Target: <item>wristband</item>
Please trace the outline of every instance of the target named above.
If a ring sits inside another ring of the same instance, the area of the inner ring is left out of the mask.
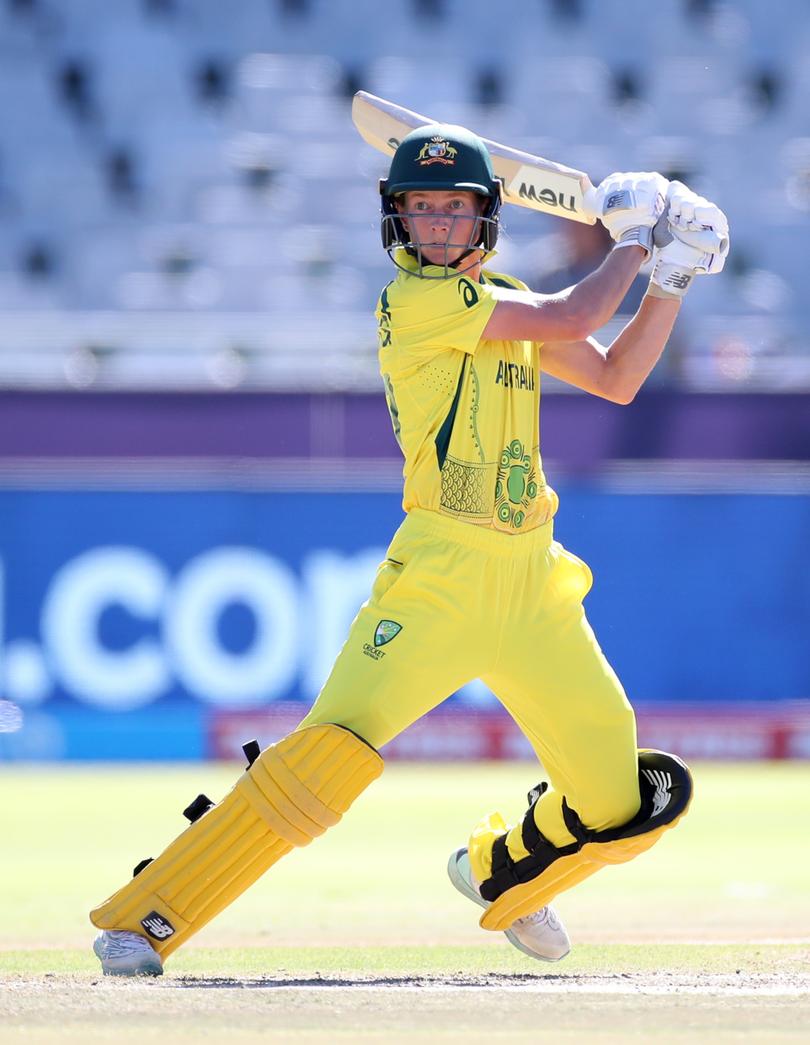
[[[695,270],[690,268],[668,262],[657,261],[651,277],[651,283],[672,296],[682,298],[687,293],[695,274]]]
[[[666,291],[656,284],[650,281],[646,293],[647,296],[664,300],[675,301],[681,302],[683,296]]]
[[[650,226],[636,226],[630,228],[623,232],[614,245],[614,249],[618,247],[631,246],[641,246],[646,252],[645,262],[651,256],[653,248],[653,228]]]

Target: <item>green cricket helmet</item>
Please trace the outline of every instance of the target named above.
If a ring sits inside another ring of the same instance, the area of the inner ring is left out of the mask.
[[[402,222],[395,204],[395,197],[408,191],[454,190],[471,191],[489,199],[480,221],[478,237],[474,243],[467,244],[471,250],[479,246],[486,251],[494,249],[499,229],[499,213],[503,197],[502,181],[494,175],[490,156],[482,140],[463,127],[447,124],[429,124],[414,130],[402,139],[392,159],[388,178],[380,180],[382,221],[381,226],[383,246],[389,253],[397,246],[405,247],[410,253],[417,253],[419,245],[414,244]]]

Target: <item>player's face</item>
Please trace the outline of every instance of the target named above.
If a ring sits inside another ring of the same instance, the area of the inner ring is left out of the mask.
[[[397,207],[404,216],[403,220],[414,244],[420,247],[423,259],[441,265],[451,265],[459,259],[478,238],[478,219],[482,211],[483,199],[473,192],[452,190],[448,191],[409,191],[404,194],[404,201],[398,199]]]

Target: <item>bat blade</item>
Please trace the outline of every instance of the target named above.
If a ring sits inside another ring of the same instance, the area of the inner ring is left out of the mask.
[[[526,208],[593,225],[598,217],[594,188],[587,174],[570,167],[482,138],[490,154],[495,174],[504,181],[504,201]],[[403,137],[412,130],[438,121],[360,90],[353,96],[352,117],[357,129],[367,143],[384,154],[393,155]],[[728,242],[712,228],[675,234],[684,241],[702,250],[711,252],[728,248]]]
[[[596,221],[592,184],[587,174],[543,158],[482,138],[491,156],[495,174],[503,180],[505,201],[526,208],[590,224]],[[392,155],[404,136],[412,130],[437,121],[361,90],[353,97],[352,120],[366,143],[388,155]]]

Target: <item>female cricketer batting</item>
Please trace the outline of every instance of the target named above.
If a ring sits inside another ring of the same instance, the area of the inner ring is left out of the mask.
[[[558,960],[569,951],[568,935],[549,905],[554,897],[608,863],[626,862],[649,847],[688,810],[692,778],[680,759],[662,752],[637,750],[634,713],[585,616],[582,603],[593,581],[588,566],[553,539],[553,520],[558,501],[543,472],[539,436],[540,377],[543,372],[616,403],[629,404],[662,353],[692,278],[721,271],[728,245],[727,219],[715,205],[655,173],[611,174],[596,190],[604,224],[616,242],[602,265],[579,284],[550,297],[534,294],[518,280],[485,267],[497,243],[502,191],[483,142],[463,128],[437,124],[414,131],[403,140],[381,185],[383,242],[398,270],[377,304],[380,366],[393,427],[404,456],[404,516],[321,694],[297,730],[263,751],[245,746],[250,764],[229,794],[216,805],[202,798],[185,811],[192,823],[158,858],[140,863],[132,880],[90,914],[101,931],[93,946],[106,974],[159,975],[164,959],[295,846],[306,845],[338,821],[356,796],[383,771],[379,748],[471,679],[482,678],[531,742],[549,780],[530,795],[528,812],[513,826],[493,812],[473,828],[468,844],[452,854],[448,868],[453,885],[483,908],[482,928],[505,931],[510,942],[535,959]],[[636,315],[607,349],[588,336],[613,316],[642,263],[655,252],[649,289]],[[718,233],[716,253],[688,245],[689,232],[710,229]]]

